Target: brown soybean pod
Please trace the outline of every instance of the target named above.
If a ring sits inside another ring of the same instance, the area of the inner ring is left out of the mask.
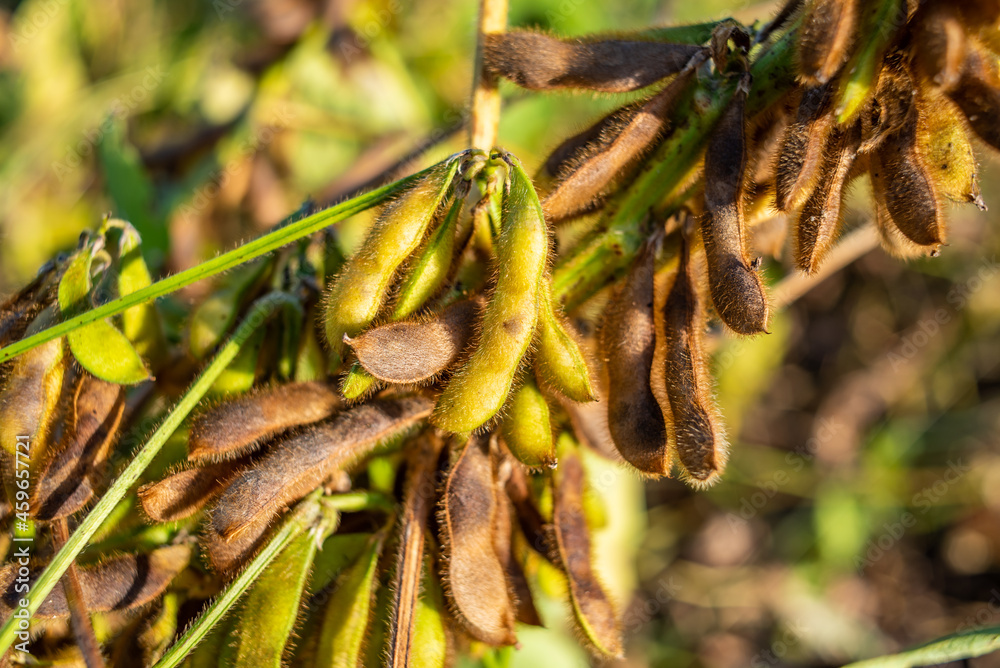
[[[944,90],[950,90],[959,82],[966,57],[967,39],[960,10],[952,3],[936,2],[926,4],[920,8],[913,20],[915,27],[914,43],[920,46],[914,50],[914,60],[926,78]]]
[[[574,167],[582,163],[594,154],[604,150],[632,120],[645,103],[640,101],[619,108],[606,115],[587,128],[564,140],[550,153],[536,178],[536,182],[540,180],[544,182],[564,178],[571,173]]]
[[[196,416],[192,424],[188,445],[188,459],[192,461],[214,461],[239,457],[258,449],[267,439],[283,431],[330,417],[344,404],[333,386],[318,382],[304,382],[280,385],[251,393],[219,404]]]
[[[543,626],[524,572],[514,552],[513,541],[513,527],[511,515],[511,502],[506,493],[506,488],[513,466],[509,459],[494,466],[498,471],[495,495],[497,500],[497,510],[495,518],[494,545],[501,562],[504,564],[511,593],[515,603],[515,617],[518,622],[536,626]],[[498,451],[493,451],[495,457]]]
[[[711,383],[702,342],[704,323],[703,309],[691,275],[687,244],[682,240],[681,257],[662,311],[666,393],[671,411],[677,456],[687,479],[696,486],[707,486],[716,481],[724,466],[727,458],[726,442],[711,394]]]
[[[861,0],[813,0],[807,10],[798,41],[798,57],[800,74],[805,81],[811,83],[826,83],[834,76],[847,59],[859,13],[857,3]]]
[[[430,381],[444,372],[457,361],[473,337],[476,323],[485,301],[481,296],[456,302],[429,318],[386,324],[369,330],[356,337],[344,339],[356,355],[361,366],[374,377],[385,382],[400,384],[414,384]]]
[[[51,520],[65,517],[81,509],[92,497],[95,488],[101,481],[97,479],[95,468],[103,465],[116,435],[124,410],[124,388],[85,373],[79,384],[74,402],[74,415],[70,427],[64,435],[62,448],[41,468],[31,504],[34,516],[41,520]]]
[[[808,274],[814,272],[833,243],[841,220],[841,210],[845,186],[855,163],[860,137],[859,130],[856,126],[849,129],[834,131],[829,138],[825,151],[824,163],[817,186],[804,204],[794,228],[793,253],[797,267]]]
[[[422,439],[409,447],[407,482],[399,532],[399,544],[392,583],[391,606],[392,614],[388,652],[388,667],[399,668],[411,665],[416,626],[416,614],[425,550],[425,537],[435,492],[435,477],[439,457],[444,443],[433,435]]]
[[[179,471],[168,476],[157,482],[144,485],[138,489],[138,497],[144,513],[154,522],[170,522],[179,520],[194,514],[222,492],[225,487],[240,471],[246,461],[226,461]]]
[[[87,610],[91,612],[107,612],[132,610],[148,604],[160,595],[174,578],[188,565],[191,549],[184,544],[157,549],[148,554],[117,556],[96,565],[79,569],[79,578]],[[18,575],[18,564],[11,564],[0,571],[0,615],[7,616],[17,607],[17,600],[24,595],[16,591],[14,578]],[[39,619],[56,619],[69,617],[69,610],[62,587],[56,586],[34,614]]]
[[[228,540],[217,532],[211,522],[206,522],[203,534],[200,541],[204,554],[213,570],[226,577],[230,576],[252,557],[265,543],[271,524],[276,516],[261,515],[254,519],[249,525],[245,526],[237,536]]]
[[[515,613],[508,586],[505,566],[497,552],[494,537],[499,501],[496,488],[496,479],[489,451],[490,434],[470,437],[450,470],[444,489],[440,519],[446,562],[446,593],[453,604],[456,617],[469,634],[480,641],[495,646],[510,645],[516,642],[514,633]]]
[[[381,399],[343,411],[331,421],[312,426],[278,443],[253,466],[243,471],[226,489],[213,509],[211,523],[215,531],[226,540],[232,540],[249,527],[257,525],[261,518],[273,518],[281,509],[302,497],[335,472],[344,470],[367,456],[382,442],[414,426],[429,415],[433,405],[429,399],[417,396]]]
[[[529,90],[551,90],[561,88],[579,88],[607,92],[625,92],[642,88],[681,70],[692,56],[700,50],[700,46],[614,39],[593,41],[579,39],[563,40],[540,33],[516,29],[505,34],[486,34],[484,46],[485,67],[496,75],[504,77]]]
[[[984,141],[995,149],[1000,151],[1000,123],[995,122],[1000,114],[1000,78],[997,74],[996,68],[978,47],[969,46],[959,84],[948,94],[961,109],[975,133]]]
[[[790,121],[785,130],[775,170],[775,204],[778,209],[786,212],[796,207],[812,190],[818,177],[826,140],[835,123],[832,113],[834,86],[828,84],[804,89],[802,93],[794,118]]]
[[[745,104],[751,81],[751,76],[747,73],[742,76],[732,99],[709,140],[705,156],[705,198],[706,212],[702,219],[701,228],[708,264],[709,286],[713,302],[722,321],[735,332],[746,335],[766,332],[769,306],[761,278],[748,258],[747,233],[743,212],[743,188],[747,157],[745,130]]]
[[[585,476],[583,465],[578,452],[560,448],[560,465],[553,476],[553,523],[559,562],[568,580],[570,597],[576,620],[585,639],[597,654],[608,657],[621,657],[623,650],[622,631],[613,606],[593,569],[590,532],[584,512],[584,498]]]
[[[601,349],[608,375],[607,410],[609,429],[616,448],[625,460],[644,473],[656,476],[667,475],[671,465],[667,428],[663,414],[651,388],[651,373],[655,349],[654,296],[655,244],[648,241],[640,251],[623,283],[609,303],[601,333]]]
[[[907,121],[897,131],[884,139],[879,148],[871,157],[871,173],[873,189],[879,192],[877,197],[884,202],[886,211],[894,225],[907,239],[921,246],[936,246],[944,243],[946,234],[943,206],[933,181],[917,148],[918,109],[914,104],[911,108]]]
[[[696,61],[692,66],[688,67],[661,91],[644,103],[620,130],[610,144],[578,163],[541,202],[548,222],[555,222],[578,216],[594,208],[594,203],[609,191],[613,184],[627,178],[640,161],[663,135],[669,124],[669,114],[676,100],[689,83],[700,61]],[[707,52],[701,49],[702,58],[707,57]]]

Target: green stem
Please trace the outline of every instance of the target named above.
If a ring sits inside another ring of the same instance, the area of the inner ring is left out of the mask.
[[[163,422],[58,552],[26,595],[27,606],[18,609],[0,629],[0,657],[4,654],[14,641],[18,620],[16,614],[26,609],[29,617],[33,615],[105,520],[156,456],[170,437],[199,402],[217,377],[234,358],[250,335],[281,307],[294,302],[292,297],[284,293],[274,292],[256,301],[237,329]]]
[[[319,524],[317,540],[322,540],[335,529],[337,513],[373,509],[391,509],[395,506],[390,498],[380,493],[361,491],[321,497],[322,489],[317,489],[299,504],[295,512],[253,560],[156,664],[154,668],[171,668],[178,665],[228,612],[260,576],[277,555],[303,532]]]
[[[283,246],[377,205],[398,192],[432,168],[422,171],[279,228],[265,235],[205,262],[154,283],[146,287],[78,315],[8,346],[0,349],[0,363],[13,358],[41,344],[67,334],[97,320],[117,315],[132,307],[164,296],[198,281],[226,271],[236,266],[271,252]]]

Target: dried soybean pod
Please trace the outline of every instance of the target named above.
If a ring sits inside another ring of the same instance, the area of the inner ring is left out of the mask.
[[[215,532],[228,541],[234,540],[244,531],[264,518],[268,520],[313,489],[332,474],[349,468],[365,458],[380,444],[410,429],[430,414],[432,404],[431,400],[418,396],[381,399],[343,411],[330,422],[314,425],[279,442],[253,466],[240,473],[223,493],[212,511],[211,524]]]
[[[494,534],[494,546],[498,556],[505,569],[510,591],[514,598],[515,610],[515,617],[518,622],[536,626],[542,626],[526,576],[514,552],[513,539],[513,528],[511,514],[511,502],[506,493],[506,488],[512,473],[510,459],[505,459],[498,467],[496,496],[497,500],[497,509]]]
[[[618,108],[606,115],[587,128],[564,140],[549,154],[536,180],[546,181],[567,176],[575,166],[586,160],[590,156],[607,148],[624,127],[628,125],[643,106],[641,101]]]
[[[138,489],[138,497],[144,513],[154,522],[172,522],[188,517],[201,509],[214,498],[219,495],[228,483],[240,470],[245,462],[226,461],[179,471],[168,476],[157,482],[144,485]]]
[[[581,39],[563,40],[536,32],[517,30],[505,33],[486,35],[484,46],[484,66],[496,75],[504,77],[529,90],[550,90],[560,88],[578,88],[608,92],[624,92],[639,89],[680,71],[688,61],[701,47],[694,45],[622,40],[585,41]]]
[[[312,381],[279,385],[225,401],[200,414],[193,420],[188,443],[188,459],[192,461],[213,461],[236,458],[257,450],[266,440],[286,430],[328,418],[343,406],[335,388],[325,383]]]
[[[712,299],[722,321],[735,332],[746,335],[766,332],[769,306],[761,278],[748,258],[747,233],[743,212],[742,193],[746,165],[745,104],[751,81],[750,74],[743,74],[732,99],[709,140],[705,156],[705,198],[706,212],[702,219],[701,229],[708,262],[709,285]]]
[[[914,43],[920,46],[914,50],[914,61],[925,77],[943,90],[950,90],[959,82],[966,55],[966,35],[959,9],[951,3],[935,2],[924,4],[913,19],[914,31]]]
[[[689,84],[697,68],[707,57],[706,50],[700,50],[690,65],[661,91],[645,102],[620,130],[608,145],[577,163],[543,200],[542,205],[547,220],[554,222],[578,216],[594,208],[594,202],[599,200],[613,188],[614,184],[628,178],[640,161],[663,135],[669,124],[669,115],[676,101]]]
[[[385,206],[374,223],[361,247],[344,265],[342,272],[333,282],[326,294],[324,314],[326,339],[332,353],[331,368],[340,367],[343,334],[353,335],[362,330],[373,321],[382,305],[389,284],[399,267],[419,245],[441,202],[449,189],[460,164],[461,159],[449,159],[428,171],[397,199]]]
[[[946,233],[943,206],[924,160],[917,150],[917,133],[918,115],[917,106],[912,106],[908,121],[894,133],[885,138],[878,149],[871,157],[871,174],[873,189],[877,191],[892,222],[904,236],[914,243],[923,246],[936,246],[944,243]]]
[[[579,453],[569,439],[560,439],[560,464],[553,476],[553,522],[559,562],[567,578],[574,615],[583,637],[594,652],[605,657],[620,658],[623,653],[622,631],[613,606],[592,567],[590,531],[584,514],[584,497],[585,473]]]
[[[229,577],[251,558],[263,545],[269,532],[270,526],[275,516],[261,515],[245,526],[237,536],[231,539],[225,538],[216,531],[211,521],[205,523],[204,531],[200,541],[204,554],[213,570],[224,577]]]
[[[686,242],[682,240],[681,257],[663,308],[663,346],[664,350],[666,393],[672,418],[676,452],[687,479],[696,486],[706,486],[715,482],[726,464],[727,447],[720,420],[713,402],[711,384],[702,341],[704,326],[704,314],[692,275]]]
[[[435,378],[455,363],[472,338],[483,301],[477,297],[456,302],[430,318],[388,324],[373,328],[353,338],[345,338],[345,342],[351,347],[365,371],[381,381],[399,384],[421,383]]]
[[[859,13],[858,0],[813,0],[806,11],[798,41],[798,61],[800,74],[806,82],[824,84],[834,76],[847,59],[854,35]]]
[[[74,417],[64,436],[61,449],[40,468],[30,510],[37,519],[48,520],[63,518],[79,510],[91,499],[95,487],[101,482],[95,469],[103,464],[116,435],[124,410],[124,389],[85,373],[78,387],[74,402]]]
[[[997,67],[985,50],[978,45],[970,44],[959,84],[948,94],[962,111],[974,132],[984,141],[995,149],[1000,151],[1000,123],[995,122],[1000,114],[1000,77],[997,72]]]
[[[432,297],[441,290],[452,270],[455,253],[457,224],[464,204],[464,196],[468,190],[468,181],[458,181],[463,188],[456,187],[456,192],[445,218],[431,234],[401,288],[391,318],[393,320],[402,320],[418,310]]]
[[[55,262],[50,261],[40,269],[37,276],[19,291],[11,296],[0,305],[0,346],[5,346],[23,336],[28,326],[45,306],[49,283],[56,271],[56,266]]]
[[[824,145],[835,123],[832,114],[833,86],[829,84],[804,89],[795,116],[786,127],[775,171],[775,204],[778,209],[786,212],[798,206],[814,187],[820,171]]]
[[[663,476],[669,472],[671,464],[667,428],[662,411],[653,393],[650,380],[655,348],[654,297],[655,244],[648,241],[640,251],[623,283],[609,303],[601,331],[601,348],[608,376],[607,406],[608,426],[614,443],[621,456],[638,470],[650,475]]]
[[[0,391],[0,455],[3,459],[4,482],[10,499],[14,500],[20,484],[14,481],[18,457],[31,468],[44,458],[56,415],[66,369],[63,339],[55,339],[32,349],[13,360],[5,383]],[[45,316],[53,311],[51,307],[35,319],[44,328],[52,319]],[[29,335],[35,327],[34,322],[28,331]]]
[[[229,640],[220,652],[219,661],[221,666],[256,668],[281,668],[285,647],[290,638],[299,612],[302,594],[311,570],[318,543],[317,536],[310,532],[305,532],[286,546],[254,583],[250,591],[242,597],[237,613],[229,625]]]
[[[794,228],[793,253],[797,267],[808,274],[817,269],[834,241],[841,218],[841,208],[845,193],[844,188],[854,165],[860,140],[859,130],[856,124],[853,128],[835,130],[828,140],[818,184],[804,204]]]
[[[944,96],[921,90],[920,99],[920,113],[917,129],[917,151],[923,158],[930,176],[940,194],[954,201],[975,203],[980,209],[985,210],[979,187],[976,160],[966,125],[960,120],[961,113],[953,103]]]
[[[496,284],[485,311],[478,343],[468,362],[455,373],[439,399],[431,421],[437,426],[450,432],[468,432],[478,428],[493,417],[504,404],[512,382],[533,337],[537,318],[539,294],[548,253],[548,235],[540,204],[531,182],[516,159],[511,157],[510,188],[505,200],[503,228],[496,246]]]
[[[176,576],[187,566],[190,556],[190,547],[182,545],[160,548],[148,554],[117,556],[94,566],[79,569],[79,577],[87,609],[91,612],[129,611],[144,606],[159,596]],[[66,618],[70,615],[62,588],[57,586],[35,612],[35,617],[42,619]],[[13,579],[18,571],[15,563],[9,575],[7,566],[0,575],[3,607],[14,608],[19,597],[23,595],[15,592]]]
[[[415,635],[419,593],[424,563],[425,538],[436,489],[435,478],[444,441],[433,435],[428,435],[408,450],[408,463],[403,505],[399,526],[399,543],[392,575],[390,606],[392,613],[387,655],[389,668],[411,666],[411,657],[417,648]]]
[[[556,464],[556,456],[548,404],[530,374],[525,374],[523,382],[510,399],[501,428],[504,442],[515,458],[524,465],[533,468],[545,467],[554,468]]]
[[[315,665],[333,668],[355,668],[360,665],[378,584],[377,567],[384,543],[384,532],[372,536],[356,562],[342,574],[325,609]]]
[[[506,572],[494,545],[494,531],[499,500],[496,493],[496,480],[489,452],[489,435],[470,437],[449,473],[443,494],[440,523],[444,541],[446,590],[458,620],[470,635],[483,642],[495,646],[514,644],[514,610],[507,583]]]
[[[546,384],[573,401],[584,403],[597,400],[591,385],[587,362],[577,342],[570,334],[561,314],[557,313],[551,295],[551,278],[545,278],[539,294],[538,325],[537,329],[535,367],[540,377]]]

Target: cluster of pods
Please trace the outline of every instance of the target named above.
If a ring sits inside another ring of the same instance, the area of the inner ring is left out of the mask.
[[[190,567],[229,580],[260,550],[287,509],[321,489],[325,499],[365,490],[388,503],[363,505],[326,523],[322,553],[340,562],[336,577],[317,567],[315,540],[293,543],[275,567],[299,574],[288,610],[309,610],[295,645],[289,626],[265,662],[253,635],[255,606],[242,608],[236,642],[215,650],[246,666],[294,656],[297,665],[444,666],[471,643],[497,647],[516,643],[516,623],[541,624],[536,605],[539,562],[561,578],[581,639],[599,656],[622,654],[618,611],[593,569],[592,530],[602,522],[586,464],[598,452],[649,476],[677,475],[698,488],[718,481],[727,461],[726,437],[712,394],[705,330],[712,316],[738,336],[766,333],[771,309],[759,259],[749,253],[755,223],[782,211],[791,225],[791,256],[798,270],[815,272],[843,229],[846,189],[854,179],[869,174],[876,222],[886,248],[897,255],[935,254],[946,240],[945,199],[982,205],[971,136],[1000,149],[1000,2],[802,0],[790,2],[766,27],[748,30],[732,21],[567,40],[524,29],[485,36],[485,69],[529,90],[650,91],[556,146],[532,179],[506,151],[465,150],[411,177],[378,212],[360,246],[347,254],[333,231],[227,274],[190,317],[185,358],[190,364],[217,349],[243,309],[261,295],[282,292],[293,305],[245,344],[183,433],[186,458],[136,492],[145,520],[198,532],[202,558]],[[157,352],[169,348],[151,305],[126,312],[120,332],[105,320],[31,350],[7,368],[0,400],[0,430],[8,515],[23,510],[38,522],[62,522],[83,508],[112,473],[113,443],[132,409],[123,387],[168,366]],[[2,306],[0,342],[5,344],[87,306],[100,288],[124,294],[149,281],[130,226],[113,221]],[[188,564],[189,547],[177,544],[79,569],[90,611],[140,607],[159,595]],[[32,494],[17,489],[17,437],[33,433]],[[1,613],[14,607],[13,565],[0,570]],[[564,313],[586,302],[600,306],[598,318],[569,320]],[[70,612],[55,595],[43,607],[54,618]]]

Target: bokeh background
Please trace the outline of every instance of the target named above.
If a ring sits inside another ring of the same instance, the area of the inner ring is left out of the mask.
[[[714,335],[719,398],[731,435],[731,461],[723,483],[703,493],[674,481],[646,483],[594,455],[590,477],[607,517],[598,546],[600,570],[620,603],[630,651],[622,666],[695,667],[830,666],[898,649],[959,630],[1000,624],[1000,222],[1000,174],[994,157],[981,145],[983,195],[991,212],[954,207],[950,242],[939,257],[903,264],[874,249],[776,314],[770,335],[746,341]],[[0,4],[0,292],[8,293],[110,211],[131,221],[143,235],[148,261],[161,274],[184,269],[267,229],[307,202],[332,202],[370,181],[417,147],[433,144],[424,157],[399,166],[399,176],[462,147],[465,133],[449,134],[463,118],[472,72],[476,3],[435,0],[211,0],[37,0]],[[512,0],[510,25],[542,27],[564,35],[735,15],[747,23],[770,16],[774,4],[663,0]],[[533,167],[563,138],[622,100],[586,95],[525,95],[508,86],[500,141]],[[556,590],[542,605],[550,630],[525,629],[509,665],[566,668],[589,665],[566,625]],[[198,283],[165,304],[179,318],[207,287]],[[851,223],[868,219],[864,184],[851,197]],[[965,665],[1000,666],[1000,658],[984,656]],[[777,282],[788,270],[777,260],[769,271]],[[347,223],[342,236],[349,241],[361,223]]]

